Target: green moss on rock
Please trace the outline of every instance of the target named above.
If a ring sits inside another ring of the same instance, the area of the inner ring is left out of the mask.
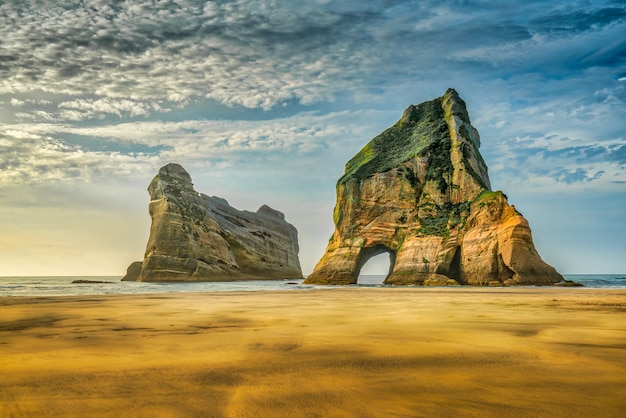
[[[484,190],[473,200],[472,204],[477,204],[481,207],[485,206],[490,204],[497,199],[502,196],[506,197],[502,191],[498,191]]]
[[[438,160],[432,164],[433,169],[429,171],[429,178],[439,180],[443,178],[445,174],[451,171],[452,164],[449,160],[450,139],[448,126],[445,121],[444,114],[441,104],[443,98],[439,98],[416,106],[409,107],[400,121],[374,138],[347,163],[344,175],[339,179],[338,184],[342,184],[353,178],[361,179],[366,178],[374,174],[388,171],[415,156],[427,154]]]
[[[471,202],[463,202],[458,204],[446,203],[442,205],[427,204],[422,206],[422,208],[427,207],[430,215],[419,218],[420,226],[417,232],[426,235],[434,235],[446,238],[450,236],[450,231],[455,228],[462,225],[469,215]]]

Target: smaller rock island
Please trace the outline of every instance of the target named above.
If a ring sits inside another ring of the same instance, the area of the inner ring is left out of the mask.
[[[302,279],[302,273],[298,256],[298,238],[296,228],[285,220],[284,214],[265,205],[255,212],[241,211],[232,207],[222,198],[201,194],[194,190],[191,178],[187,171],[178,164],[171,163],[161,168],[148,187],[150,198],[149,212],[152,219],[150,233],[143,261],[131,263],[123,281],[168,282],[193,281],[229,281],[259,279]]]

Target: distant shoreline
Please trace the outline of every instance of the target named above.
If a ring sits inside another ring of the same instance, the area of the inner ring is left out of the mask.
[[[73,295],[119,294],[180,293],[210,292],[253,291],[266,291],[299,292],[326,288],[323,286],[302,284],[302,280],[274,280],[219,282],[171,282],[167,283],[141,282],[122,282],[120,276],[57,276],[53,277],[37,276],[33,277],[24,276],[20,277],[0,277],[0,298],[5,297],[29,296],[38,297]],[[583,283],[586,288],[607,289],[611,288],[626,289],[626,273],[615,275],[565,275],[565,279]],[[417,286],[399,287],[381,285],[386,275],[362,275],[357,285],[349,285],[348,288],[394,288],[401,289],[422,288]],[[112,283],[93,283],[71,284],[75,280],[107,282]],[[462,289],[474,287],[475,286],[461,286]],[[342,287],[331,286],[330,289],[337,289]]]

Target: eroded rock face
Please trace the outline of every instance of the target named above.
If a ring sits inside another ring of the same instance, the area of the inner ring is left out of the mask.
[[[163,281],[228,281],[233,280],[301,278],[302,274],[298,256],[298,241],[296,228],[287,222],[283,214],[264,205],[256,212],[240,211],[230,206],[226,200],[218,197],[211,197],[195,192],[190,175],[179,164],[169,164],[161,168],[148,187],[151,200],[149,207],[152,224],[144,258],[137,280],[154,282]]]
[[[337,182],[337,201],[334,213],[335,231],[323,256],[305,283],[332,284],[356,284],[360,270],[368,259],[383,252],[390,253],[391,265],[386,284],[455,285],[459,284],[482,285],[548,285],[563,281],[563,277],[540,258],[534,246],[528,222],[510,205],[504,193],[491,191],[486,166],[479,152],[480,136],[471,124],[465,104],[454,89],[449,89],[442,97],[408,108],[397,123],[373,139],[346,164],[345,174]]]
[[[142,262],[140,261],[137,261],[133,262],[128,266],[126,275],[122,278],[122,281],[137,281],[139,278],[141,274],[142,266]]]

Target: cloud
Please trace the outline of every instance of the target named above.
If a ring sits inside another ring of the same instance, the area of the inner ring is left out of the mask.
[[[620,191],[616,186],[617,182],[626,180],[626,161],[625,157],[626,137],[599,142],[592,140],[587,143],[581,138],[575,140],[552,133],[547,135],[509,138],[503,141],[490,151],[487,160],[491,159],[493,154],[498,154],[499,163],[490,166],[490,176],[499,184],[508,184],[507,188],[519,191],[539,190],[543,188],[547,191],[562,190],[578,190],[580,186],[591,184],[598,190],[607,190]],[[581,145],[572,146],[573,142]]]
[[[306,113],[281,119],[253,121],[194,120],[180,122],[142,121],[92,126],[79,126],[55,123],[21,124],[0,132],[0,187],[12,184],[39,184],[52,181],[90,182],[102,177],[121,180],[132,173],[152,174],[161,164],[172,161],[184,162],[189,167],[210,167],[265,171],[272,171],[271,161],[281,161],[294,169],[323,161],[336,160],[336,171],[332,176],[339,176],[344,160],[361,147],[366,138],[372,137],[386,126],[391,115],[383,111],[352,111],[326,114]],[[369,120],[370,126],[362,126],[363,119]]]
[[[309,103],[326,96],[320,89],[325,76],[318,70],[348,56],[335,55],[325,62],[327,44],[341,41],[341,32],[368,19],[349,13],[306,13],[310,8],[302,7],[294,14],[294,7],[274,8],[269,1],[260,7],[242,1],[216,5],[210,14],[204,15],[195,2],[183,2],[179,8],[171,4],[136,1],[117,6],[86,4],[70,8],[64,5],[25,3],[18,12],[10,4],[2,6],[5,32],[9,42],[8,80],[3,84],[7,92],[17,93],[33,89],[70,94],[92,94],[133,99],[161,99],[181,101],[194,96],[215,98],[223,103],[268,108],[282,101],[294,98]],[[357,41],[348,36],[343,39],[341,49],[345,52]],[[292,76],[283,78],[272,77],[278,72]]]
[[[555,179],[558,181],[564,182],[568,184],[576,183],[589,182],[600,178],[606,172],[602,171],[597,171],[595,174],[591,175],[588,171],[581,168],[577,168],[579,169],[571,170],[563,169],[557,170],[554,174]]]
[[[551,10],[548,14],[532,19],[529,23],[534,30],[547,33],[561,35],[565,35],[593,30],[626,20],[626,10],[622,7],[604,7],[593,10],[569,10],[557,9]]]
[[[141,116],[148,116],[153,108],[144,103],[131,100],[121,99],[118,100],[106,98],[94,100],[82,99],[62,102],[57,106],[61,109],[60,118],[68,120],[80,120],[98,118],[103,118],[109,115],[116,115],[119,117],[128,116],[132,117]]]
[[[97,178],[115,177],[121,179],[135,173],[144,166],[152,166],[151,158],[140,155],[127,155],[117,152],[87,152],[77,146],[71,145],[57,138],[19,130],[8,130],[0,134],[0,188],[10,188],[15,186],[40,185],[52,182],[77,183],[88,183]]]
[[[296,4],[285,1],[260,1],[204,2],[194,1],[156,2],[139,0],[106,4],[90,1],[79,3],[48,2],[43,4],[34,0],[0,5],[0,34],[4,41],[3,80],[0,84],[0,92],[18,94],[36,90],[73,95],[95,95],[94,102],[115,98],[134,101],[135,109],[147,100],[182,102],[191,98],[211,98],[225,105],[268,109],[292,100],[307,105],[364,93],[393,84],[396,77],[438,77],[440,66],[448,66],[447,71],[455,71],[449,60],[465,61],[463,72],[478,71],[485,66],[514,64],[534,65],[533,54],[552,44],[559,54],[567,54],[573,43],[561,43],[565,36],[577,35],[575,59],[583,55],[587,66],[612,63],[623,57],[624,43],[617,38],[603,49],[588,49],[580,37],[594,36],[606,43],[605,32],[623,28],[626,12],[623,7],[590,6],[577,10],[539,7],[534,3],[467,6],[456,2],[336,2]],[[82,113],[67,112],[64,117],[77,119]]]

